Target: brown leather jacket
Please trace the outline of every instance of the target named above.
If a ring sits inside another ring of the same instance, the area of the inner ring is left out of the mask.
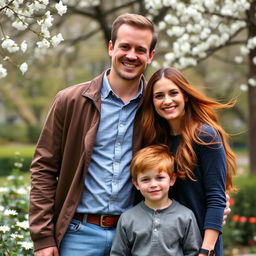
[[[52,246],[59,246],[60,242],[75,211],[80,200],[84,188],[83,183],[89,165],[95,138],[100,119],[100,110],[101,106],[100,93],[104,73],[91,81],[66,88],[57,94],[49,111],[37,145],[31,167],[32,179],[32,184],[30,196],[29,216],[31,236],[36,250]],[[133,146],[133,153],[139,149],[141,141],[140,130],[138,126],[139,117],[136,117],[134,123]]]

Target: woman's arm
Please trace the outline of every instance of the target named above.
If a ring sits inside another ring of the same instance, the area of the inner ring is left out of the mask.
[[[227,167],[226,158],[226,154],[220,137],[215,130],[210,127],[207,127],[205,133],[199,137],[205,142],[216,142],[216,144],[208,145],[199,145],[198,159],[202,175],[203,181],[203,185],[205,193],[205,205],[206,209],[204,223],[204,234],[203,239],[202,248],[210,250],[214,248],[219,235],[222,231],[223,218],[224,214],[224,210],[226,206],[226,171]]]

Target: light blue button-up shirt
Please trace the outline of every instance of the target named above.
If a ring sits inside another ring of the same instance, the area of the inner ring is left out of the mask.
[[[80,204],[78,205],[77,212],[88,213],[99,213],[119,215],[127,209],[131,207],[133,203],[132,192],[132,185],[130,175],[130,164],[132,156],[132,146],[133,124],[134,118],[137,110],[140,97],[142,97],[143,87],[142,83],[138,94],[126,104],[112,91],[105,72],[101,93],[101,113],[100,122],[87,175],[84,182],[85,188]]]

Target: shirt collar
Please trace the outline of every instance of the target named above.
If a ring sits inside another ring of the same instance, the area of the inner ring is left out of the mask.
[[[101,91],[101,93],[103,97],[103,98],[107,98],[111,92],[112,93],[115,95],[112,89],[111,88],[111,87],[107,78],[107,76],[108,72],[105,72],[103,79],[103,83]],[[142,96],[143,95],[144,85],[143,79],[141,79],[140,82],[140,86],[139,90],[137,94],[134,98],[135,99],[136,99]]]

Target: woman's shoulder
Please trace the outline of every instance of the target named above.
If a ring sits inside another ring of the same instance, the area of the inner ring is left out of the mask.
[[[202,141],[207,142],[220,141],[220,137],[219,134],[216,129],[211,126],[207,124],[203,124],[199,126],[198,131],[198,136]]]

